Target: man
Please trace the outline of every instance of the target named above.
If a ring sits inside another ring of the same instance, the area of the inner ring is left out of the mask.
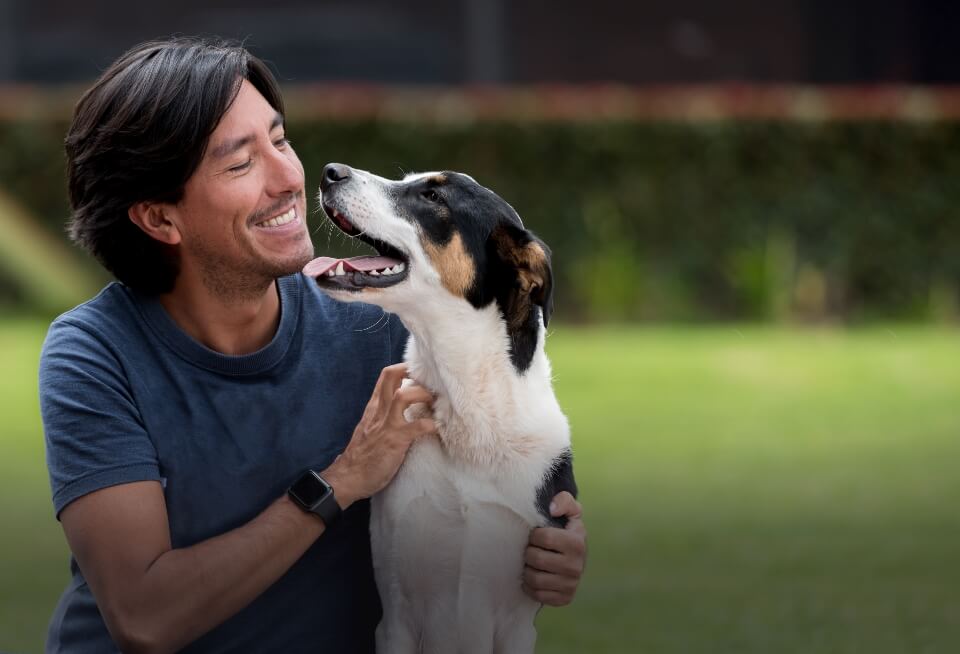
[[[51,619],[48,652],[144,651],[371,652],[380,606],[373,578],[367,525],[369,497],[390,482],[413,439],[436,432],[432,419],[404,420],[404,408],[433,398],[423,387],[399,388],[405,372],[400,360],[406,335],[398,320],[369,305],[334,303],[297,271],[314,255],[307,228],[303,169],[285,134],[282,99],[270,71],[242,48],[208,41],[177,39],[140,45],[121,57],[79,101],[66,143],[73,237],[118,278],[94,299],[59,317],[50,328],[41,358],[40,393],[55,508],[71,548],[73,577]],[[528,593],[547,604],[562,605],[572,600],[585,560],[585,535],[578,504],[566,493],[554,498],[554,514],[569,517],[567,528],[532,531],[523,582]],[[285,492],[308,467],[333,490],[320,517]]]

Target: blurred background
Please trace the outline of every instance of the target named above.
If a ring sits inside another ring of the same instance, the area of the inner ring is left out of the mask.
[[[117,1],[0,0],[0,363],[0,651],[39,653],[52,606],[68,580],[68,552],[50,504],[36,394],[38,348],[52,317],[96,293],[108,278],[64,237],[67,207],[62,143],[74,104],[86,86],[119,55],[139,41],[172,34],[213,34],[240,40],[273,67],[285,90],[288,134],[305,166],[311,195],[325,163],[336,160],[392,177],[423,170],[460,169],[501,194],[553,249],[557,312],[548,343],[558,394],[573,426],[576,461],[591,546],[589,569],[574,605],[540,614],[540,652],[956,652],[960,642],[960,365],[960,4],[941,1],[676,0],[668,2],[481,0],[206,2],[171,0],[148,9]],[[353,251],[313,212],[317,251]]]

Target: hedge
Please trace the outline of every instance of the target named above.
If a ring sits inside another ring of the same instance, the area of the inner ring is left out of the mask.
[[[953,122],[853,122],[729,121],[682,123],[641,121],[567,122],[493,120],[461,125],[389,120],[325,121],[293,118],[287,131],[308,172],[308,193],[314,194],[324,164],[335,160],[395,178],[408,171],[463,170],[502,195],[553,249],[557,315],[568,320],[799,320],[852,322],[879,319],[955,319],[960,301],[960,124]],[[62,234],[66,205],[61,141],[67,125],[61,120],[23,120],[0,121],[0,185],[31,209],[52,231]],[[317,250],[346,248],[339,237],[330,238],[315,214]]]

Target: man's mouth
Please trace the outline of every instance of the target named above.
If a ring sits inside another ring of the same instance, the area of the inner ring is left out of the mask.
[[[408,270],[408,259],[400,250],[385,242],[371,237],[358,228],[340,211],[324,203],[323,209],[332,222],[344,233],[372,246],[378,254],[339,259],[330,257],[319,257],[309,262],[303,269],[304,274],[314,278],[321,287],[343,290],[359,291],[365,288],[382,288],[394,285],[407,278]]]
[[[269,219],[264,220],[260,222],[255,223],[255,226],[263,228],[279,227],[294,221],[297,218],[296,207],[294,206],[282,214]]]

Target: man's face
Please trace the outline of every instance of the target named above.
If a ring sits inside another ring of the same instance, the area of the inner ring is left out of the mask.
[[[171,217],[181,233],[181,281],[199,278],[208,289],[223,295],[254,294],[275,278],[299,271],[314,254],[306,223],[303,167],[285,137],[282,118],[250,83],[244,80],[236,98],[211,136],[202,162],[186,184],[182,200],[172,207]]]

